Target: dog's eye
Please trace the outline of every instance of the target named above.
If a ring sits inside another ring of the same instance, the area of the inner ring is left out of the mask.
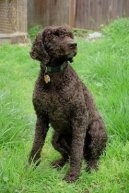
[[[57,32],[54,33],[55,36],[59,37],[59,33]]]

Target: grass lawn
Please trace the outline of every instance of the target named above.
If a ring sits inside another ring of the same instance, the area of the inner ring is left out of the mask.
[[[85,82],[93,94],[99,110],[104,118],[109,138],[107,147],[106,154],[101,157],[99,170],[90,174],[86,173],[84,162],[83,164],[80,178],[74,184],[68,184],[62,180],[69,166],[67,165],[60,171],[50,168],[50,162],[60,155],[51,147],[51,128],[49,131],[42,154],[42,161],[40,165],[36,170],[26,167],[29,152],[31,148],[34,131],[36,117],[33,109],[31,99],[34,83],[37,77],[39,70],[38,62],[32,61],[29,55],[30,46],[12,45],[6,45],[0,46],[0,193],[86,193],[129,193],[129,19],[122,19],[112,23],[103,29],[104,37],[99,40],[89,42],[84,38],[80,37],[76,38],[78,43],[78,53],[72,65],[79,75],[83,82]]]

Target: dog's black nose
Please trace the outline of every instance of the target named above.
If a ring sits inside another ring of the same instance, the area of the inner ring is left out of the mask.
[[[73,42],[69,42],[68,45],[69,47],[73,48],[77,47],[77,43]]]

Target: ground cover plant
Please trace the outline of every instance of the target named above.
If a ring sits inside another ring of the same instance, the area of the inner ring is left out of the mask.
[[[95,98],[98,108],[102,115],[105,121],[109,138],[106,153],[101,157],[99,170],[90,174],[85,172],[85,165],[82,166],[82,173],[78,181],[72,184],[68,184],[64,181],[62,179],[68,168],[68,164],[60,171],[50,168],[50,162],[60,155],[52,149],[50,138],[51,138],[51,131],[50,129],[46,141],[42,154],[42,161],[40,165],[36,170],[27,167],[27,162],[28,156],[32,143],[32,139],[34,131],[35,117],[31,101],[33,86],[39,70],[39,66],[36,61],[32,61],[29,55],[30,45],[7,45],[0,46],[0,192],[3,193],[55,193],[67,193],[71,192],[76,193],[129,193],[129,187],[129,128],[129,56],[129,19],[121,19],[113,22],[102,30],[104,35],[101,39],[94,41],[87,41],[85,37],[76,37],[78,44],[78,53],[72,65],[83,81],[89,88],[92,92]]]

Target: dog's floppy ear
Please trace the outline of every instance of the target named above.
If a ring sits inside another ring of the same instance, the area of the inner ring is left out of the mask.
[[[44,47],[43,40],[43,32],[40,32],[36,37],[32,45],[32,50],[31,48],[30,56],[34,59],[39,61],[43,64],[45,65],[49,62],[50,58],[46,51]]]

